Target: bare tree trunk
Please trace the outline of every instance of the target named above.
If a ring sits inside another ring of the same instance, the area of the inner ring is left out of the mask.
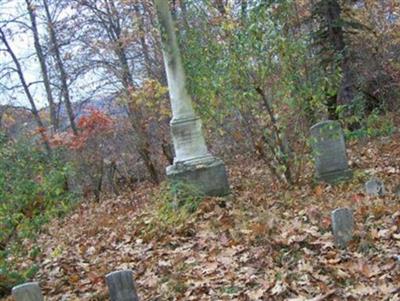
[[[34,45],[38,59],[40,64],[42,76],[44,84],[49,105],[50,113],[50,119],[53,131],[57,132],[58,128],[58,120],[56,112],[56,107],[53,96],[50,83],[45,57],[43,53],[43,49],[40,43],[39,35],[36,20],[36,16],[34,8],[30,0],[25,0],[30,18],[31,22],[31,27],[33,35],[34,41]]]
[[[174,21],[176,21],[177,15],[177,5],[176,0],[172,0],[172,4],[170,5],[171,9],[171,14]]]
[[[119,49],[119,55],[118,55],[123,72],[122,76],[127,99],[130,101],[130,105],[128,105],[128,113],[131,124],[137,135],[136,144],[138,151],[146,166],[150,174],[151,178],[155,183],[159,183],[159,177],[155,166],[151,158],[150,146],[146,132],[142,125],[143,115],[140,109],[134,101],[131,101],[131,97],[130,93],[134,88],[132,76],[129,69],[128,61],[126,57],[125,51],[122,46]]]
[[[96,171],[99,172],[97,175],[94,175],[93,180],[94,184],[93,186],[94,190],[93,190],[95,198],[95,202],[99,202],[101,197],[102,189],[103,185],[104,169],[104,162],[103,158],[101,158],[100,167],[100,169]]]
[[[56,63],[60,73],[61,86],[63,98],[66,108],[71,128],[74,134],[77,135],[78,131],[75,122],[75,118],[71,102],[67,80],[67,75],[62,61],[61,56],[59,45],[57,39],[56,33],[54,28],[54,24],[52,20],[47,0],[43,0],[44,7],[45,9],[49,32],[50,37],[51,47],[55,57]]]
[[[226,14],[226,10],[224,0],[215,0],[215,4],[216,8],[219,12],[220,14],[224,16]]]
[[[2,124],[3,116],[6,110],[6,107],[1,105],[0,106],[0,132],[2,129]]]
[[[257,87],[255,89],[257,93],[261,96],[261,98],[271,120],[273,137],[270,139],[264,139],[266,143],[269,147],[271,152],[279,164],[285,167],[284,174],[286,180],[289,184],[293,184],[292,166],[290,150],[286,147],[287,143],[282,138],[283,134],[280,129],[271,105],[264,91],[261,88]],[[279,152],[275,151],[278,147]]]
[[[164,138],[163,137],[162,144],[162,150],[164,155],[168,161],[171,166],[173,164],[174,154],[173,145],[170,143]]]
[[[19,78],[22,86],[26,95],[31,106],[31,111],[34,117],[36,122],[39,129],[38,130],[41,136],[44,145],[47,152],[50,157],[51,155],[51,149],[45,132],[45,128],[41,119],[35,103],[32,94],[31,94],[23,73],[22,68],[19,61],[7,40],[6,36],[0,26],[0,40],[2,41],[13,61]]]
[[[138,27],[140,34],[140,44],[141,44],[144,61],[146,72],[148,77],[153,77],[153,75],[151,69],[151,62],[149,54],[149,49],[145,38],[144,21],[143,16],[140,11],[140,10],[137,3],[134,6],[136,17],[138,21]]]
[[[154,78],[156,78],[162,85],[166,86],[167,84],[166,72],[164,70],[163,57],[161,49],[162,49],[161,43],[160,39],[156,39],[153,41],[154,45],[152,47],[153,54],[153,58],[156,63],[151,67],[156,68],[153,72]],[[155,28],[158,26],[155,21],[158,18],[156,18],[152,9],[145,5],[142,6],[148,16],[149,21],[152,27]],[[180,2],[186,28],[190,28],[189,27],[187,20],[186,0],[180,0]]]
[[[107,173],[108,181],[110,185],[111,189],[114,194],[118,196],[120,193],[115,181],[115,177],[117,170],[117,165],[115,161],[113,159],[107,167]]]
[[[132,100],[132,93],[136,87],[132,76],[124,32],[124,28],[122,28],[121,19],[119,8],[114,0],[93,0],[91,1],[76,1],[83,8],[87,8],[93,14],[102,30],[105,32],[107,41],[109,43],[116,58],[112,71],[122,86],[122,93],[128,102],[127,109],[128,117],[135,134],[134,141],[135,146],[148,171],[153,182],[159,183],[159,177],[156,166],[151,158],[150,144],[148,134],[145,127],[143,114],[141,106]],[[140,43],[144,53],[146,68],[150,68],[150,56],[144,36]],[[137,15],[141,13],[138,1],[133,1],[133,12]],[[138,17],[139,26],[144,29],[144,23]],[[144,4],[140,1],[141,4],[145,10]],[[147,70],[149,74],[151,70]]]
[[[352,78],[352,69],[350,63],[351,63],[345,41],[343,28],[341,16],[342,12],[342,8],[337,0],[326,0],[326,3],[323,4],[325,9],[325,16],[328,26],[328,38],[336,54],[340,55],[341,57],[340,65],[343,73],[341,82],[336,101],[336,105],[345,105],[350,104],[353,100],[355,95],[353,79]]]
[[[180,0],[180,8],[182,13],[182,17],[185,28],[188,29],[189,27],[188,18],[187,20],[188,14],[186,2],[186,0]]]
[[[144,162],[147,169],[153,182],[158,183],[160,181],[157,169],[151,158],[150,146],[146,132],[143,128],[141,121],[142,120],[141,113],[135,104],[131,102],[128,106],[128,113],[131,124],[135,132],[136,136],[135,143],[138,150],[140,156]],[[130,95],[127,96],[130,97]]]
[[[241,3],[241,16],[242,20],[245,20],[247,16],[248,1],[246,0],[242,0]]]
[[[156,183],[159,183],[160,181],[158,173],[156,167],[153,162],[151,158],[150,146],[147,139],[144,136],[139,143],[140,143],[139,152],[150,174],[152,181]]]
[[[142,124],[143,119],[143,115],[141,110],[135,102],[131,102],[128,106],[128,112],[131,123],[136,133],[137,137],[136,145],[139,153],[144,162],[153,182],[159,183],[159,177],[156,166],[154,164],[151,158],[150,146],[147,134]],[[124,44],[122,43],[121,36],[122,30],[120,26],[118,18],[114,24],[112,30],[113,30],[116,38],[115,42],[117,46],[115,50],[122,70],[122,82],[126,92],[127,100],[131,99],[130,91],[134,90],[134,84],[132,75],[130,71],[129,65]],[[117,11],[114,2],[106,0],[108,6],[109,14],[117,17]]]

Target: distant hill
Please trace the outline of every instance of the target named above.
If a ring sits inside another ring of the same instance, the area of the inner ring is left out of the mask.
[[[0,105],[0,128],[4,128],[11,137],[15,138],[27,131],[31,131],[35,129],[36,125],[30,109],[23,107],[17,107],[10,105]],[[87,100],[83,102],[73,103],[73,108],[76,120],[87,114],[94,109],[99,110],[115,118],[123,118],[127,117],[127,111],[123,104],[119,102],[115,96],[106,96],[108,97]],[[60,122],[60,129],[65,130],[69,128],[69,121],[65,106],[62,102],[58,109],[58,114]],[[49,125],[49,108],[46,107],[40,110],[40,114],[45,124]]]
[[[93,109],[101,111],[112,117],[117,118],[123,118],[128,116],[125,106],[117,100],[116,96],[110,96],[102,98],[92,99],[77,103],[73,103],[73,108],[76,120],[87,114]],[[61,104],[58,111],[60,122],[60,127],[63,131],[69,127],[69,121],[65,105]],[[42,109],[48,112],[48,108]]]

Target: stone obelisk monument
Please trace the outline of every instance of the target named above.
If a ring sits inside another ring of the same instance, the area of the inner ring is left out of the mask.
[[[213,196],[221,196],[229,193],[229,185],[226,170],[223,162],[209,153],[202,131],[202,124],[200,118],[195,114],[192,104],[192,100],[186,88],[185,76],[181,56],[176,37],[174,25],[169,8],[169,0],[154,0],[160,25],[163,55],[167,77],[173,117],[170,123],[173,142],[175,151],[175,155],[173,165],[166,167],[167,177],[173,182],[182,181],[194,186],[203,194]]]

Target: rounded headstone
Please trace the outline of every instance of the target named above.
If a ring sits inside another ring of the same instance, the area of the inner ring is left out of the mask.
[[[352,239],[354,226],[353,215],[352,210],[348,208],[339,208],[332,211],[331,215],[332,221],[332,229],[335,240],[336,245],[341,248],[346,248],[348,243]]]
[[[38,283],[36,282],[28,282],[30,283],[26,283],[13,287],[12,292],[12,294],[16,301],[43,301],[44,299],[40,288]]]
[[[327,120],[318,123],[311,127],[310,131],[311,133],[311,141],[316,167],[316,176],[318,180],[324,181],[330,183],[334,183],[351,178],[352,174],[351,170],[349,169],[343,132],[339,122],[335,121]]]
[[[112,301],[139,301],[133,280],[133,272],[130,270],[124,270],[120,271],[116,271],[106,275],[106,280],[109,291],[110,299]]]

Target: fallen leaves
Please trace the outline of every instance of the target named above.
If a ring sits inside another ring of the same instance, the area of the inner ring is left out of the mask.
[[[400,203],[390,197],[373,199],[366,198],[362,192],[362,181],[355,181],[335,187],[320,185],[313,188],[307,182],[290,190],[279,188],[276,183],[272,192],[263,180],[268,177],[258,163],[244,160],[230,169],[235,196],[223,200],[216,198],[206,199],[195,214],[174,228],[158,228],[147,231],[157,217],[149,201],[151,195],[157,192],[157,188],[148,185],[120,198],[107,200],[99,204],[82,204],[70,217],[52,222],[36,242],[26,242],[26,249],[38,243],[44,252],[37,262],[39,269],[37,276],[48,300],[108,300],[104,279],[105,274],[114,270],[128,268],[134,270],[136,284],[141,300],[296,300],[399,300],[400,262]],[[347,251],[335,249],[330,228],[330,211],[341,206],[353,207],[356,222],[354,240]],[[368,159],[390,171],[386,155],[381,156],[385,161],[381,162],[375,157],[378,151],[367,151]],[[247,179],[243,176],[246,170],[255,177]],[[361,160],[357,165],[367,167],[368,162]],[[23,258],[20,265],[28,263],[31,259]]]

